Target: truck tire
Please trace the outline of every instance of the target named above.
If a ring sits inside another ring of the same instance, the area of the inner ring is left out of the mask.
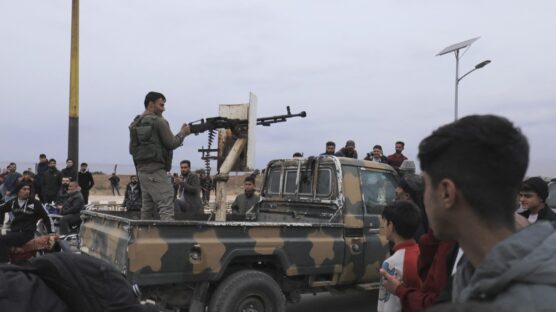
[[[280,288],[273,278],[263,272],[252,270],[244,270],[232,274],[225,279],[217,288],[211,298],[208,312],[242,312],[246,311],[253,312],[285,312],[285,297]]]

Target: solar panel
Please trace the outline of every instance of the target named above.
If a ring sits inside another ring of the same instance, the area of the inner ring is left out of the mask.
[[[476,37],[462,42],[451,45],[445,48],[436,55],[438,56],[443,55],[469,46],[481,37]]]

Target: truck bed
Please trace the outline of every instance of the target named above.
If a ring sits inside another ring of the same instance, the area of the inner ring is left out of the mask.
[[[344,259],[343,225],[336,223],[322,223],[231,221],[225,222],[206,221],[208,216],[199,216],[198,220],[178,221],[131,220],[125,212],[102,212],[82,211],[81,241],[80,250],[84,253],[109,262],[116,266],[131,282],[146,286],[218,280],[226,268],[245,259],[253,259],[255,255],[260,259],[271,261],[287,276],[306,275],[330,275],[341,272]]]

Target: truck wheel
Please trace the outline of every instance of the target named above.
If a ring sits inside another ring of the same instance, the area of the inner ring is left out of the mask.
[[[251,270],[243,270],[235,273],[226,278],[217,288],[210,301],[208,312],[285,312],[285,298],[278,284],[268,275],[259,271]]]

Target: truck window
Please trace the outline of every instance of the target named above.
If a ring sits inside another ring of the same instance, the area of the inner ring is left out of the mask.
[[[268,174],[268,193],[271,194],[279,194],[280,190],[280,169],[279,167],[277,168],[272,168]]]
[[[285,174],[286,174],[285,184],[284,189],[284,193],[287,194],[294,194],[296,189],[297,170],[287,170]]]
[[[331,170],[329,169],[319,169],[317,181],[317,196],[322,197],[326,197],[330,196],[332,183],[331,178]]]
[[[313,194],[312,186],[313,178],[310,174],[305,175],[302,173],[299,181],[300,185],[299,192],[300,194],[311,195]]]
[[[371,171],[362,169],[361,172],[361,180],[363,199],[366,209],[370,213],[380,213],[385,205],[393,203],[395,199],[395,188],[397,185],[395,178],[391,173]]]

